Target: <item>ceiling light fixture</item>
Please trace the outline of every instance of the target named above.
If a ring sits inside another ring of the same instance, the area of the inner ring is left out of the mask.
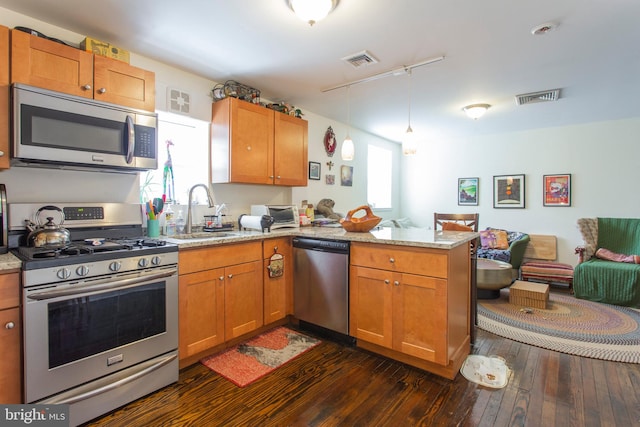
[[[350,86],[347,86],[347,120],[348,126],[347,135],[342,145],[341,152],[341,157],[343,161],[351,161],[354,159],[355,149],[354,144],[349,134],[350,128]]]
[[[340,0],[287,0],[289,6],[300,19],[306,22],[311,26],[323,19],[332,11],[333,11],[338,4]]]
[[[404,155],[412,155],[416,154],[417,150],[417,146],[415,136],[411,127],[410,121],[411,117],[411,69],[407,69],[406,71],[408,75],[408,126],[405,134],[402,140],[402,150]]]
[[[463,107],[463,110],[469,118],[476,120],[484,115],[491,105],[487,104],[474,104]]]

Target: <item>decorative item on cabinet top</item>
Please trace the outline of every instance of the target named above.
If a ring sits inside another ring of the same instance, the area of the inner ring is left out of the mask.
[[[214,102],[221,100],[228,97],[232,97],[256,104],[260,104],[260,90],[256,89],[233,80],[227,80],[226,82],[215,85],[212,91],[212,95]]]

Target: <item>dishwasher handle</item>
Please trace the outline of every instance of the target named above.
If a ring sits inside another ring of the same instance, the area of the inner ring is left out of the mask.
[[[329,240],[323,239],[316,239],[296,237],[292,238],[293,247],[296,248],[303,249],[326,252],[347,254],[349,253],[350,245],[348,241]]]

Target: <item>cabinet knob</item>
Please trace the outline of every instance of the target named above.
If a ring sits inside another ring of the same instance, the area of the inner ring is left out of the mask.
[[[394,286],[399,286],[400,284],[400,282],[398,281],[394,281]]]
[[[82,90],[88,91],[92,89],[92,86],[88,84],[84,84],[86,85],[82,86]]]
[[[6,323],[5,326],[6,329],[13,329],[15,326],[14,322],[10,321],[11,322]]]
[[[252,149],[253,148],[249,145],[249,147],[248,145],[246,149],[248,150],[246,151],[251,151]]]
[[[233,275],[231,274],[230,273],[227,277],[230,279],[232,279]]]
[[[281,175],[280,177],[279,175],[275,178],[280,179],[281,179]]]
[[[384,283],[388,285],[390,282],[390,280],[389,279],[385,279],[384,282]]]
[[[102,94],[106,93],[106,88],[100,88],[98,91],[98,93]]]
[[[219,279],[220,281],[224,281],[224,276],[220,276]]]
[[[392,256],[389,260],[390,263],[395,263],[395,260]]]
[[[272,175],[270,175],[269,178],[272,179],[275,177]]]
[[[0,157],[3,157],[5,155],[4,151],[0,151]]]

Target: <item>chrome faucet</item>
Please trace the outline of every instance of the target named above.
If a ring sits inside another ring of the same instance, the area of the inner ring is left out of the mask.
[[[205,189],[207,196],[209,208],[213,208],[215,205],[213,197],[207,185],[203,184],[196,184],[189,190],[188,197],[188,204],[187,217],[185,226],[184,231],[185,234],[190,234],[192,231],[192,194],[195,188],[199,187],[203,187]]]

